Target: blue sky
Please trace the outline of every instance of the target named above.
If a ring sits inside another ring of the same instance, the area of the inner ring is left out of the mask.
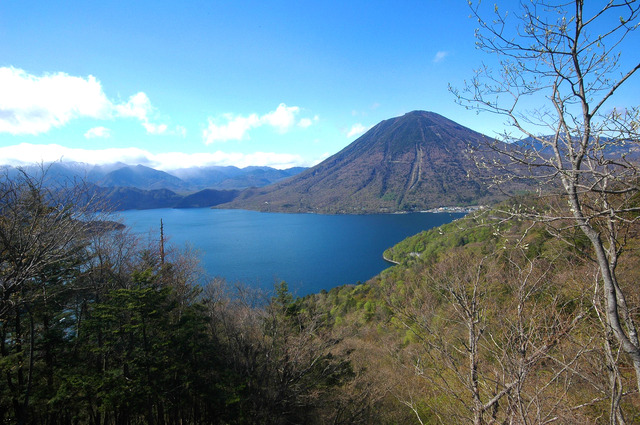
[[[18,163],[62,158],[95,163],[121,161],[168,169],[199,165],[268,165],[280,168],[312,165],[347,146],[367,129],[385,119],[419,109],[437,112],[473,129],[491,135],[502,129],[502,118],[470,112],[455,104],[447,85],[461,86],[481,63],[494,60],[474,48],[476,22],[470,18],[466,0],[373,1],[283,1],[107,1],[102,2],[0,1],[0,163]],[[638,99],[638,82],[635,78],[628,93]]]

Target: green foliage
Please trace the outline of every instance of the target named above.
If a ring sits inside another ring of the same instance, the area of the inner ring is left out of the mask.
[[[195,406],[211,403],[220,406],[226,403],[226,396],[220,392],[219,371],[219,360],[215,356],[215,347],[208,331],[208,320],[202,307],[196,303],[182,310],[174,290],[170,287],[156,288],[149,285],[156,279],[151,271],[147,269],[133,273],[133,287],[109,291],[102,301],[94,305],[91,316],[84,321],[80,329],[83,351],[79,353],[85,364],[97,366],[89,371],[89,379],[94,382],[95,398],[101,412],[106,415],[112,412],[152,423],[159,421],[162,414],[177,418],[184,417]],[[227,396],[232,396],[234,391],[229,391]]]
[[[387,193],[386,193],[380,198],[382,201],[389,202],[394,202],[397,198],[397,194],[393,192],[389,192]]]
[[[483,244],[490,240],[495,239],[494,230],[491,223],[481,223],[476,216],[469,216],[462,219],[420,233],[404,240],[385,251],[384,257],[396,262],[427,261],[433,261],[445,252],[452,248],[464,246],[471,244]]]

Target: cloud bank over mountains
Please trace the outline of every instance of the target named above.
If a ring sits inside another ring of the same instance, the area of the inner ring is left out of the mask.
[[[314,160],[309,161],[297,154],[264,152],[255,152],[247,154],[234,152],[224,152],[220,151],[197,153],[170,152],[162,153],[153,153],[143,149],[133,147],[129,148],[115,148],[95,150],[64,147],[56,144],[44,145],[35,145],[26,143],[5,147],[0,147],[0,165],[22,166],[35,163],[45,163],[59,161],[79,162],[98,165],[119,162],[132,165],[140,164],[160,170],[167,170],[192,167],[216,165],[223,166],[231,165],[241,168],[249,166],[267,166],[278,169],[285,169],[298,166],[313,166],[326,158],[328,154]]]

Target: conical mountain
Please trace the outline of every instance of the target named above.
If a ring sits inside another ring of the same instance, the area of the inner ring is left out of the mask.
[[[469,171],[475,170],[473,160],[468,156],[469,146],[479,146],[487,137],[433,112],[415,111],[398,117],[382,121],[344,149],[321,163],[291,178],[270,186],[245,191],[233,202],[219,207],[224,208],[241,208],[265,211],[337,213],[364,213],[410,211],[417,211],[444,206],[462,206],[477,205],[495,200],[500,196],[488,190],[481,181],[470,176]]]

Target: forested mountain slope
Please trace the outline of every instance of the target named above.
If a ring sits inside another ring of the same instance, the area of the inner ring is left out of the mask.
[[[570,222],[556,223],[559,231],[524,220],[507,220],[503,212],[512,205],[561,210],[563,202],[559,198],[548,197],[542,199],[520,198],[494,209],[489,209],[409,238],[384,253],[399,263],[363,285],[341,287],[308,297],[300,303],[327,312],[333,334],[343,336],[338,347],[351,352],[350,358],[361,379],[388,393],[374,409],[382,423],[595,423],[604,417],[624,418],[629,424],[640,420],[634,376],[628,366],[629,360],[611,340],[610,330],[601,321],[606,303],[600,289],[597,269],[589,242]],[[640,241],[637,223],[629,226],[618,268],[619,284],[629,295],[628,304],[637,305],[640,294],[636,283],[640,276]]]
[[[476,168],[469,151],[470,147],[480,147],[486,142],[486,137],[433,112],[415,111],[401,116],[383,121],[338,153],[294,177],[266,187],[246,191],[231,203],[222,207],[255,209],[265,211],[340,213],[367,213],[423,210],[441,206],[465,206],[482,204],[505,197],[502,193],[489,188],[475,172]]]

